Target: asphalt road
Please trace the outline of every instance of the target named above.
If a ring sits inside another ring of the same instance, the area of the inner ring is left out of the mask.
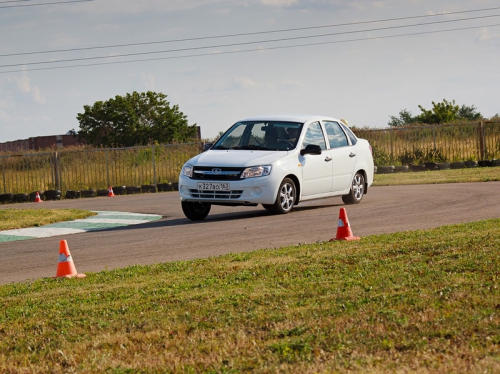
[[[74,261],[79,272],[92,272],[111,269],[136,264],[149,264],[185,259],[200,258],[235,252],[328,240],[335,235],[339,209],[343,206],[347,207],[348,216],[355,235],[362,236],[434,227],[447,224],[469,222],[483,219],[500,217],[500,182],[373,187],[361,204],[353,206],[344,206],[340,197],[302,203],[292,213],[285,215],[272,215],[260,207],[213,207],[210,215],[205,221],[193,223],[184,218],[176,192],[70,200],[2,206],[2,208],[78,208],[96,210],[113,210],[164,215],[163,220],[104,231],[14,242],[0,243],[0,284],[56,275],[59,239],[67,239]]]

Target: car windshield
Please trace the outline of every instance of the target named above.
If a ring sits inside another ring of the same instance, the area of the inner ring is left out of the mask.
[[[215,144],[212,149],[219,150],[226,150],[230,149],[243,150],[255,150],[288,151],[296,147],[303,124],[294,122],[270,121],[246,121],[239,122],[232,126]]]

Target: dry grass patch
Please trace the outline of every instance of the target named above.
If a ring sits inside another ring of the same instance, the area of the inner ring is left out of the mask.
[[[483,167],[481,168],[476,168],[456,169],[429,171],[386,174],[375,174],[374,181],[374,185],[382,186],[389,185],[427,184],[454,183],[483,182],[500,180],[500,167]]]

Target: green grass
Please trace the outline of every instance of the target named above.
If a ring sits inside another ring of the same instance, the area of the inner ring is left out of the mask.
[[[474,168],[456,169],[416,172],[411,172],[387,174],[375,174],[374,181],[374,185],[378,186],[393,185],[424,184],[473,182],[500,181],[500,167],[483,167],[481,168]]]
[[[500,372],[500,299],[499,280],[500,258],[500,219],[490,220],[429,230],[366,237],[357,242],[320,243],[236,254],[201,260],[169,263],[151,266],[140,266],[88,275],[86,279],[62,280],[44,279],[33,282],[0,286],[0,373],[34,372],[157,373],[161,372],[194,373],[286,372],[309,373],[340,371],[369,372]]]
[[[39,226],[59,222],[85,218],[96,214],[96,213],[84,210],[74,209],[7,209],[1,210],[0,208],[0,230],[16,229],[21,228]]]

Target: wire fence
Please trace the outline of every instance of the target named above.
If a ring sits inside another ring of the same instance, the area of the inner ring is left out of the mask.
[[[202,145],[197,143],[190,144],[164,145],[157,145],[142,147],[87,149],[51,152],[31,153],[16,155],[0,156],[0,177],[1,193],[24,193],[36,191],[57,190],[64,192],[70,190],[76,190],[105,189],[109,186],[132,186],[151,185],[156,186],[163,183],[176,183],[181,168],[185,161],[201,152]]]
[[[137,186],[150,185],[155,189],[162,184],[177,184],[180,170],[185,161],[202,151],[202,143],[185,144],[141,146],[141,147],[64,150],[60,151],[29,153],[14,155],[0,155],[0,194],[30,193],[36,191],[59,190],[63,193],[69,190],[76,191],[105,189],[109,186]],[[372,146],[376,165],[409,164],[417,164],[425,162],[479,160],[496,159],[500,158],[500,121],[480,121],[482,122],[453,125],[432,125],[395,129],[367,130],[359,129],[355,131],[358,136],[369,140]]]
[[[354,130],[357,136],[368,140],[373,147],[375,163],[378,165],[405,164],[429,162],[479,160],[486,160],[500,158],[500,122],[494,121],[480,121],[476,123],[445,125],[433,125],[402,128],[381,129],[381,130],[360,129]]]

